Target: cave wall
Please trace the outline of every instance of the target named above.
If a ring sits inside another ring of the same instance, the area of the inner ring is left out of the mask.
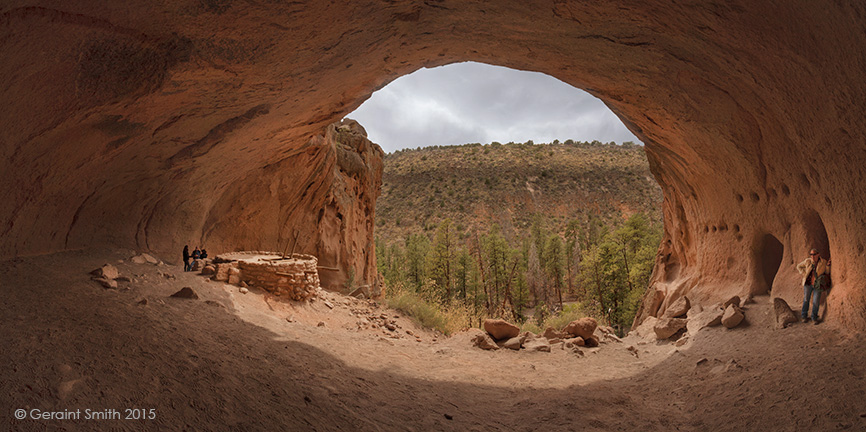
[[[351,176],[333,177],[333,164],[324,160],[328,126],[356,108],[376,89],[417,68],[470,60],[546,73],[600,97],[645,144],[653,172],[664,191],[665,232],[650,293],[638,320],[661,311],[682,294],[697,302],[714,302],[729,295],[766,292],[765,258],[759,256],[769,234],[782,245],[782,259],[770,291],[796,305],[802,293],[793,267],[815,243],[832,255],[835,287],[828,297],[828,320],[848,327],[866,329],[866,289],[863,172],[866,159],[863,74],[866,64],[866,11],[860,2],[774,2],[620,1],[593,3],[566,0],[485,2],[452,0],[307,2],[251,0],[207,0],[126,2],[11,0],[0,6],[0,72],[3,76],[0,139],[3,201],[0,205],[0,255],[7,257],[89,246],[122,245],[173,255],[185,243],[203,242],[210,248],[272,248],[287,243],[295,227],[303,230],[298,252],[317,253],[324,243],[347,245],[338,253],[329,251],[348,277],[349,257],[364,252],[362,285],[375,282],[374,259],[369,242],[361,240],[363,205],[354,206],[352,222],[336,220],[335,204],[350,205],[351,194],[329,201],[300,198],[307,184],[352,191]],[[265,187],[272,192],[255,198],[243,191]]]

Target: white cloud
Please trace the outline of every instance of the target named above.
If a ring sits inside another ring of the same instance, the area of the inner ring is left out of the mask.
[[[459,63],[431,69],[423,69],[399,78],[375,93],[355,111],[347,116],[357,120],[365,127],[371,140],[381,145],[386,152],[404,148],[497,141],[504,142],[523,142],[530,140],[537,142],[572,139],[583,141],[639,141],[602,102],[585,92],[544,74],[516,70],[476,63]]]

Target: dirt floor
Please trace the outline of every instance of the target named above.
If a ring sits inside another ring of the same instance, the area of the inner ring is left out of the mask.
[[[470,431],[591,430],[733,431],[866,430],[866,337],[834,328],[832,322],[773,330],[770,298],[760,297],[746,308],[747,325],[730,331],[718,326],[701,331],[682,347],[630,337],[576,354],[557,343],[550,353],[503,350],[489,352],[472,347],[465,333],[448,338],[417,328],[407,317],[373,303],[326,293],[312,304],[292,304],[254,289],[244,295],[239,288],[182,271],[179,265],[134,264],[129,260],[134,251],[78,251],[0,262],[2,350],[0,429],[19,431],[63,430],[258,431],[331,430]],[[112,291],[90,280],[89,271],[109,262],[133,280]],[[168,297],[186,285],[199,293],[198,301]],[[17,410],[25,410],[25,420],[16,419]],[[60,418],[33,419],[38,414]]]

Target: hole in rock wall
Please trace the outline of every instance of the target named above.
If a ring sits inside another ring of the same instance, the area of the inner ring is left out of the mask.
[[[772,290],[774,280],[782,262],[784,250],[782,243],[773,235],[765,234],[761,240],[756,261],[759,266],[759,277],[760,275],[758,290],[752,294],[766,294]]]
[[[812,210],[808,210],[803,217],[803,221],[806,238],[806,250],[802,251],[794,251],[794,256],[806,255],[811,248],[817,249],[820,253],[823,259],[831,259],[831,252],[828,235],[822,219],[816,211]]]

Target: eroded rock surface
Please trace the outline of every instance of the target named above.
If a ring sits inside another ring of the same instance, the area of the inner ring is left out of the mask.
[[[322,283],[332,288],[376,285],[372,236],[379,156],[377,147],[341,134],[333,124],[388,82],[421,67],[471,60],[546,73],[600,97],[644,143],[652,169],[664,192],[665,231],[650,292],[635,324],[662,313],[684,294],[695,304],[711,304],[735,295],[772,293],[792,303],[802,294],[794,266],[814,246],[833,260],[834,289],[828,295],[827,321],[866,329],[866,266],[862,266],[866,241],[863,167],[866,162],[863,70],[866,35],[862,30],[866,6],[860,2],[783,4],[743,1],[692,4],[651,1],[632,3],[477,1],[338,2],[146,1],[131,2],[12,0],[0,7],[0,71],[5,80],[0,92],[0,194],[0,256],[7,257],[89,246],[120,245],[171,257],[185,244],[202,243],[211,251],[281,249],[300,231],[296,252],[319,256],[320,264],[338,269]]]

